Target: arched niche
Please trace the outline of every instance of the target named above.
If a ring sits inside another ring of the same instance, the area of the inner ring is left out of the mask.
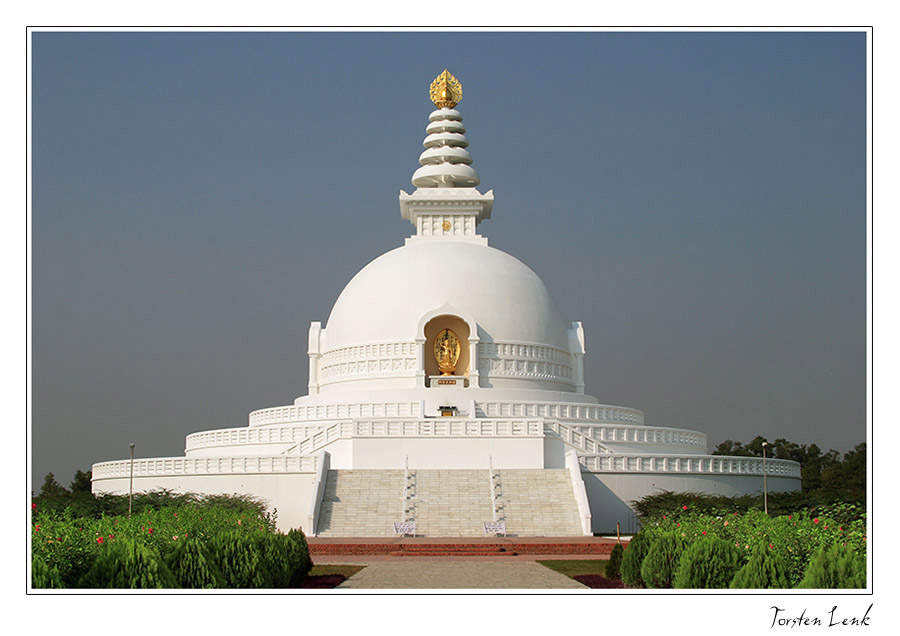
[[[441,374],[433,352],[435,340],[439,333],[446,329],[453,331],[460,340],[460,354],[454,376],[469,376],[471,359],[469,338],[470,330],[468,323],[462,318],[456,315],[448,314],[442,314],[432,318],[425,323],[424,328],[425,343],[424,348],[424,369],[426,377],[436,376]]]

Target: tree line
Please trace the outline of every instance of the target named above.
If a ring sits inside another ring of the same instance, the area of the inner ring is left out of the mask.
[[[866,500],[867,474],[867,442],[860,443],[842,455],[833,449],[825,452],[816,444],[802,445],[780,438],[768,443],[766,450],[766,457],[796,461],[801,464],[802,488],[803,495],[826,501],[840,501],[864,504]],[[750,456],[761,457],[763,452],[763,442],[767,441],[764,437],[758,436],[747,444],[726,439],[716,447],[712,455]]]

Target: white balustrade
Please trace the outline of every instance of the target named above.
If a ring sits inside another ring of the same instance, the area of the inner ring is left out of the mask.
[[[637,424],[644,424],[644,414],[636,409],[606,405],[584,404],[558,402],[523,402],[501,401],[476,401],[476,411],[488,417],[541,417],[565,420],[584,420],[593,422]]]
[[[580,454],[578,460],[587,472],[606,473],[653,473],[710,474],[763,475],[763,462],[761,458],[735,457],[708,455],[670,455],[612,453],[602,454]],[[766,472],[767,476],[801,478],[801,469],[799,463],[788,460],[766,459]]]
[[[276,456],[178,458],[135,459],[133,463],[135,477],[154,477],[176,475],[248,474],[291,473],[315,472],[317,458],[312,456],[307,457],[278,455]],[[92,480],[127,478],[131,473],[132,460],[117,460],[92,465]]]
[[[380,402],[378,403],[356,403],[312,405],[292,405],[268,408],[255,411],[249,414],[249,426],[254,427],[268,424],[314,422],[318,420],[329,420],[349,418],[388,417],[421,417],[421,402]]]

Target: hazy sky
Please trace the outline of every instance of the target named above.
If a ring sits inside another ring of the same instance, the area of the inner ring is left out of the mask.
[[[32,473],[36,488],[50,470],[67,486],[74,470],[126,456],[132,441],[138,457],[182,456],[185,434],[201,430],[245,426],[251,410],[289,403],[306,392],[308,322],[325,319],[343,287],[366,263],[403,242],[415,229],[399,216],[398,191],[409,191],[429,114],[428,85],[447,66],[463,83],[462,113],[482,190],[494,189],[493,217],[480,227],[490,244],[521,259],[543,278],[566,320],[583,320],[587,338],[586,390],[604,403],[641,408],[649,425],[685,427],[707,432],[711,448],[727,438],[749,442],[756,434],[845,451],[866,439],[866,35],[858,33],[277,33],[62,33],[32,35]]]

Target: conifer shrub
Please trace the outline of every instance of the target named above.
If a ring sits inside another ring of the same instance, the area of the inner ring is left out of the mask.
[[[47,564],[43,559],[37,556],[32,556],[32,588],[37,589],[59,589],[65,587],[58,568]]]
[[[287,545],[288,563],[291,571],[289,583],[289,587],[297,587],[302,584],[311,569],[313,564],[309,554],[308,544],[304,533],[298,529],[291,529],[286,535],[282,535]]]
[[[178,587],[177,581],[171,571],[155,550],[140,542],[126,539],[104,543],[91,567],[79,583],[79,587],[88,588],[165,589]]]
[[[653,538],[651,534],[644,530],[636,534],[630,541],[627,548],[624,552],[621,568],[622,580],[628,587],[637,588],[644,587],[644,583],[641,575],[641,569],[642,563],[646,556]]]
[[[612,549],[609,560],[606,565],[605,572],[605,577],[608,579],[617,580],[621,578],[621,569],[624,551],[624,550],[621,544],[617,543]]]
[[[803,578],[797,587],[804,589],[849,589],[866,587],[866,567],[865,554],[858,552],[851,547],[835,543],[828,547],[823,546],[815,553],[810,561]]]
[[[733,544],[721,538],[709,537],[694,542],[682,554],[673,582],[673,588],[702,589],[721,589],[728,588],[736,573],[742,566],[743,553]]]
[[[254,533],[245,533],[232,530],[219,533],[213,537],[210,543],[210,552],[223,575],[226,588],[272,588],[272,575],[265,566],[263,557]]]
[[[768,548],[763,544],[759,544],[754,549],[748,561],[736,573],[729,587],[733,589],[787,589],[792,587],[789,579],[790,565],[781,554]]]
[[[265,587],[276,588],[286,588],[290,582],[293,571],[290,562],[290,556],[288,550],[288,542],[285,535],[272,533],[256,532],[252,537],[255,547],[259,552],[262,565],[269,574]]]
[[[646,588],[671,588],[685,544],[683,539],[679,534],[666,532],[660,534],[654,538],[648,549],[647,555],[641,565],[641,578]]]
[[[224,587],[225,580],[216,562],[203,543],[197,539],[186,539],[179,542],[166,558],[167,564],[172,571],[181,587],[187,589],[212,589]]]

